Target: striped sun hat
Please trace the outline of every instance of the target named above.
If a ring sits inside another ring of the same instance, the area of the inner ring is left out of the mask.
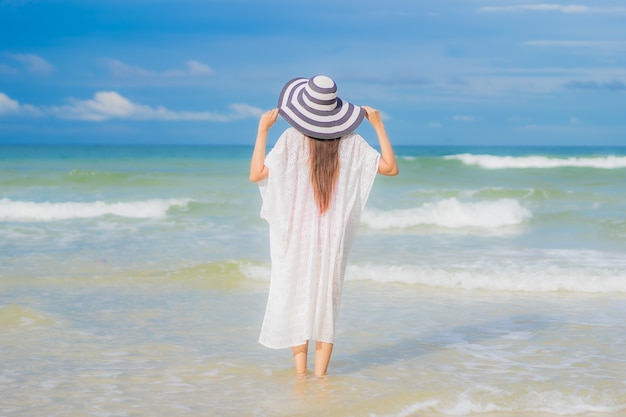
[[[291,125],[305,135],[317,139],[332,139],[341,137],[355,130],[364,118],[365,112],[362,108],[337,98],[337,86],[331,78],[323,75],[318,75],[309,79],[303,78],[297,78],[290,81],[285,85],[280,95],[278,106],[280,115]]]

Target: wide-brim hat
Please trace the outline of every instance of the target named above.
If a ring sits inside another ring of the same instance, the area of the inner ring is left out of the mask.
[[[278,101],[279,114],[292,126],[305,135],[317,139],[333,139],[341,137],[355,130],[364,118],[366,112],[360,107],[340,99],[337,95],[337,86],[331,78],[323,75],[318,75],[309,79],[303,78],[296,78],[290,81],[283,87]]]

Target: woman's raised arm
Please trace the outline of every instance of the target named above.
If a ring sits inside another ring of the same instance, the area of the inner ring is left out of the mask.
[[[264,165],[266,148],[267,136],[270,127],[276,122],[278,115],[278,109],[274,109],[264,113],[259,120],[258,130],[253,154],[251,159],[249,179],[253,182],[257,182],[267,178],[269,172],[268,168]]]
[[[381,157],[379,162],[378,173],[389,176],[393,176],[397,175],[399,171],[394,152],[385,130],[379,111],[368,106],[362,106],[366,113],[366,117],[375,129],[378,139],[381,152]]]

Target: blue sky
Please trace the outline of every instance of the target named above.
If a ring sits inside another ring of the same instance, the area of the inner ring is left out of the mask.
[[[81,0],[0,0],[0,143],[240,144],[253,143],[259,113],[275,106],[282,85],[291,78],[327,74],[337,81],[340,96],[356,104],[369,105],[382,110],[391,140],[397,144],[460,145],[626,145],[626,3],[622,0],[541,1],[521,0],[318,0],[310,3],[285,0]],[[372,129],[365,123],[358,130],[372,142]],[[286,125],[281,120],[272,133],[277,136]]]

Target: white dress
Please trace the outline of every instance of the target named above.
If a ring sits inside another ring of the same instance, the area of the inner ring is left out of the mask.
[[[271,267],[271,278],[267,306],[259,340],[261,344],[276,349],[300,345],[309,340],[333,343],[348,252],[358,229],[362,210],[370,193],[378,168],[380,154],[359,135],[353,133],[342,138],[339,147],[340,171],[329,208],[324,214],[320,215],[314,196],[309,174],[309,147],[307,139],[294,128],[288,128],[265,158],[265,164],[269,169],[269,177],[259,183],[262,200],[261,217],[269,222]]]

